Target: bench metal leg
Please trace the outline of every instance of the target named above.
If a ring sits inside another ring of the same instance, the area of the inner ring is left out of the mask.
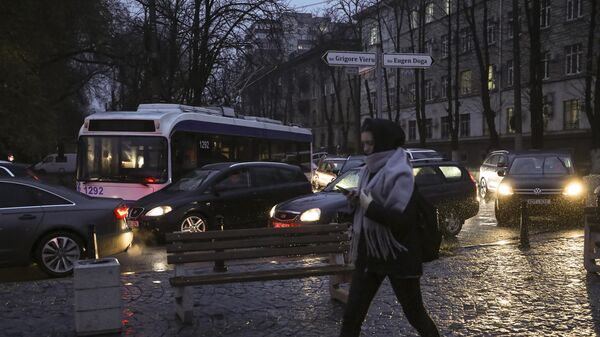
[[[600,232],[590,230],[590,225],[586,224],[584,230],[584,265],[585,269],[589,272],[600,272],[600,266],[596,264],[596,259],[600,259],[600,246],[596,245],[600,242]]]
[[[192,323],[193,317],[193,298],[192,287],[176,287],[174,290],[174,294],[175,306],[176,314],[181,321],[186,324]],[[175,276],[186,276],[187,272],[185,268],[180,265],[176,265],[175,270]]]
[[[342,274],[336,275],[329,275],[329,288],[330,296],[334,299],[339,301],[345,304],[348,302],[348,298],[349,290],[339,287],[343,283],[349,283],[348,275]],[[335,265],[344,265],[344,256],[341,254],[336,254],[334,255],[330,255],[330,264]]]

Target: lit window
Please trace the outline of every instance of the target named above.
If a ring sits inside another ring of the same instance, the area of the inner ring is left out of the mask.
[[[488,68],[488,90],[493,90],[496,88],[495,77],[495,66],[493,65],[489,65]]]
[[[580,105],[578,99],[573,99],[571,100],[564,101],[564,130],[576,129],[580,128],[579,127],[579,121]]]

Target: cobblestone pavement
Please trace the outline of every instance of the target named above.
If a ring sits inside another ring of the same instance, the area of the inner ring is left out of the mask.
[[[582,265],[582,239],[580,230],[573,237],[532,240],[532,248],[523,252],[514,244],[476,247],[457,250],[439,260],[427,264],[422,286],[426,305],[444,336],[600,336],[600,275],[587,274]],[[198,287],[194,291],[194,325],[181,325],[174,317],[173,292],[168,283],[169,272],[145,272],[122,275],[122,287],[124,336],[337,336],[344,306],[328,299],[327,278],[318,278]],[[0,284],[0,336],[75,336],[74,323],[72,279],[61,279]],[[396,302],[390,286],[385,282],[372,305],[363,329],[363,336],[417,336],[404,318],[400,307]]]

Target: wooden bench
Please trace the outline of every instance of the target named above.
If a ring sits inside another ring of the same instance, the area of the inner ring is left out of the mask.
[[[586,207],[584,214],[585,219],[584,234],[584,267],[589,272],[600,272],[600,266],[597,266],[596,259],[600,259],[600,216],[597,207]]]
[[[339,286],[348,280],[354,266],[346,262],[345,256],[350,246],[348,228],[348,224],[330,224],[287,228],[270,228],[212,231],[193,233],[175,232],[166,235],[168,264],[175,264],[175,276],[169,279],[171,286],[175,288],[175,298],[176,314],[183,323],[192,322],[192,310],[193,306],[192,287],[201,285],[290,279],[330,275],[330,294],[332,298],[346,303],[348,292]],[[263,263],[259,260],[251,266],[260,270],[244,271],[230,271],[218,272],[208,271],[199,275],[191,273],[190,263],[207,262],[222,263],[232,260],[245,260],[275,257],[298,258],[305,258],[310,255],[329,255],[328,263],[298,267],[276,267],[268,263]]]

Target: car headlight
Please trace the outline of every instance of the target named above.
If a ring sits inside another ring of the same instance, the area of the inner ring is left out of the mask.
[[[272,218],[273,218],[275,213],[276,207],[278,205],[274,205],[276,206],[273,206],[269,212],[269,217]]]
[[[501,183],[498,188],[498,194],[503,196],[507,196],[515,194],[514,193],[512,188],[509,184],[505,183]]]
[[[300,217],[300,221],[306,222],[310,222],[317,221],[320,219],[321,211],[319,208],[314,208],[306,211],[302,213]]]
[[[579,182],[570,182],[565,188],[563,192],[563,195],[572,197],[581,195],[583,192],[583,185]]]
[[[152,209],[148,212],[147,211],[146,216],[155,217],[164,215],[172,211],[172,208],[169,206],[159,206]]]

